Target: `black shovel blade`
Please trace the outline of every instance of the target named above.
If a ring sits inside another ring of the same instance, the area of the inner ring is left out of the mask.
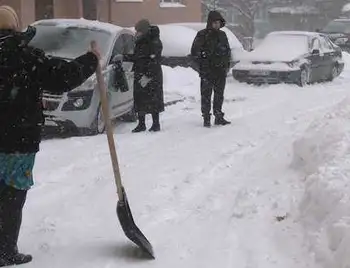
[[[127,237],[144,251],[147,255],[153,259],[155,259],[153,249],[151,244],[136,225],[133,218],[125,190],[122,187],[123,196],[123,200],[119,200],[117,204],[117,214],[121,225],[124,232]]]

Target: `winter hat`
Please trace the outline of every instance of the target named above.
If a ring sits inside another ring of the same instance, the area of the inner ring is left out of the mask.
[[[19,23],[19,19],[15,11],[12,7],[4,5],[2,6],[0,6],[0,29],[13,30],[18,30],[20,26]]]
[[[150,24],[149,20],[145,19],[143,19],[139,21],[135,24],[135,29],[137,32],[146,33],[147,33],[151,25]]]

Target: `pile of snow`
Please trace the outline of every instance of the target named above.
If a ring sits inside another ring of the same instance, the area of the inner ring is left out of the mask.
[[[163,70],[164,88],[165,95],[169,96],[176,96],[179,98],[193,98],[198,99],[199,97],[200,80],[199,76],[197,72],[190,68],[178,67],[173,68],[166,66],[162,66]]]
[[[305,177],[306,185],[303,199],[299,207],[299,217],[303,227],[311,248],[315,254],[316,259],[323,268],[337,268],[350,267],[350,258],[348,254],[348,249],[350,245],[350,154],[350,99],[347,98],[328,113],[314,122],[308,129],[303,137],[294,143],[294,157],[293,166],[303,172]]]

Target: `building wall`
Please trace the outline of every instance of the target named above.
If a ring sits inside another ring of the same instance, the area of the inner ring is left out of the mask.
[[[185,7],[160,7],[160,0],[144,0],[141,2],[118,2],[118,0],[112,4],[112,21],[116,24],[123,26],[133,26],[136,22],[142,18],[146,18],[150,20],[152,24],[159,24],[181,22],[201,22],[201,17],[202,11],[201,0],[183,0]]]
[[[110,22],[114,23],[118,25],[127,27],[132,26],[139,20],[143,18],[147,18],[154,24],[159,24],[179,22],[200,22],[202,13],[201,0],[182,0],[186,7],[160,7],[160,0],[139,0],[142,2],[128,2],[128,0],[96,0],[97,5],[96,18],[101,21]],[[55,18],[83,18],[83,0],[52,0],[54,8],[53,14]],[[23,27],[33,22],[37,19],[35,10],[36,2],[42,0],[0,0],[0,4],[4,4],[12,6],[19,15],[21,23]]]

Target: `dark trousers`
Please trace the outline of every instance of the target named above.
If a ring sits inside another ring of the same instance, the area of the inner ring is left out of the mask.
[[[3,256],[10,256],[18,252],[17,245],[20,229],[22,221],[22,210],[26,200],[27,192],[28,191],[18,190],[7,185],[0,181],[0,258]]]
[[[211,100],[212,94],[214,91],[213,110],[214,116],[218,117],[223,116],[222,108],[224,99],[224,92],[226,84],[226,75],[220,75],[213,78],[209,79],[202,77],[201,80],[201,107],[202,115],[205,117],[210,116],[211,106]]]

